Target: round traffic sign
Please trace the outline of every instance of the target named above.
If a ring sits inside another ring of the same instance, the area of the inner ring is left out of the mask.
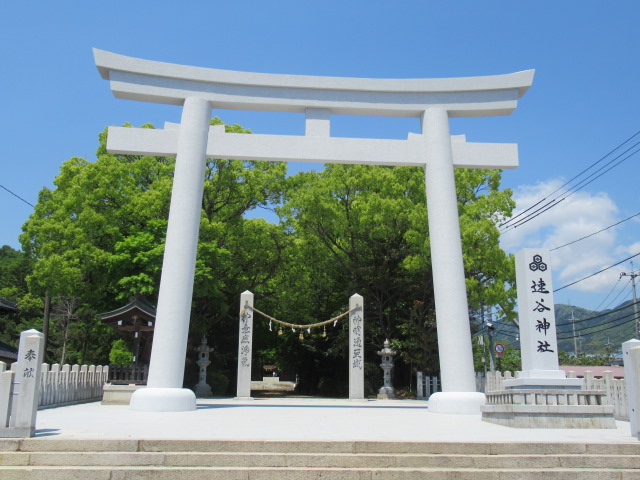
[[[495,345],[494,349],[497,354],[501,354],[503,353],[505,349],[504,345],[498,343],[498,344]]]

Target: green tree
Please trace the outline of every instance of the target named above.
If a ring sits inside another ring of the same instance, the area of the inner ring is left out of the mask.
[[[144,294],[152,303],[156,301],[161,270],[174,164],[174,158],[109,154],[106,150],[107,130],[100,134],[96,160],[92,162],[76,157],[63,164],[52,189],[43,189],[33,213],[23,227],[21,238],[23,249],[34,267],[27,279],[32,293],[42,296],[47,291],[60,306],[69,298],[75,298],[75,314],[66,316],[52,336],[54,350],[69,359],[105,362],[115,334],[95,321],[95,314],[117,308],[134,293]],[[237,320],[229,308],[236,305],[238,292],[248,288],[257,288],[271,277],[278,262],[283,229],[260,220],[246,220],[242,215],[253,208],[269,206],[279,201],[286,170],[284,163],[209,159],[206,163],[206,174],[195,280],[192,330],[194,337],[209,332],[221,323],[226,333]],[[227,131],[235,133],[251,133],[238,125],[226,126]],[[233,352],[225,338],[222,352]],[[216,117],[211,124],[222,124]],[[94,359],[94,353],[103,359]]]
[[[113,342],[112,347],[109,353],[109,358],[110,364],[119,365],[130,365],[133,360],[133,353],[129,349],[123,339],[118,339]]]
[[[0,340],[12,346],[18,346],[20,332],[33,328],[42,330],[42,313],[43,303],[41,299],[29,292],[26,280],[32,269],[32,264],[28,256],[22,252],[5,245],[0,250],[0,298],[16,303],[20,312],[0,316]]]
[[[437,347],[424,181],[424,171],[420,168],[329,165],[323,171],[299,174],[290,180],[283,207],[279,210],[294,240],[288,258],[293,259],[287,267],[288,277],[280,282],[281,289],[290,293],[278,308],[284,314],[294,313],[298,318],[325,317],[337,312],[351,294],[358,292],[364,296],[367,322],[367,358],[372,360],[370,385],[379,383],[376,350],[380,349],[385,338],[391,338],[399,353],[395,377],[409,386],[414,369],[437,373]],[[509,215],[513,205],[509,191],[499,191],[500,172],[482,170],[468,171],[456,171],[458,201],[470,307],[484,303],[501,306],[505,316],[512,316],[513,296],[513,268],[511,260],[499,247],[496,220]],[[347,331],[342,331],[328,351],[341,351],[340,361],[344,362]],[[326,370],[330,376],[338,368],[338,364],[329,362]],[[309,344],[306,354],[313,359],[314,346]]]

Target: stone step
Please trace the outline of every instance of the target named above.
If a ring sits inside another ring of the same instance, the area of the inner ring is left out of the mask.
[[[348,468],[441,468],[514,469],[523,468],[540,470],[558,468],[623,469],[640,469],[640,456],[632,455],[461,455],[435,454],[319,454],[297,453],[203,453],[171,452],[160,453],[142,452],[84,452],[80,453],[58,452],[44,453],[9,452],[0,454],[0,466],[140,466],[185,467],[213,467],[320,468],[325,467]]]
[[[635,480],[639,478],[639,472],[635,469],[604,470],[578,469],[494,469],[422,468],[320,468],[284,468],[232,467],[104,467],[2,467],[0,471],[2,480],[87,480],[141,480],[145,479],[156,480],[272,480],[410,480],[416,479],[447,480],[454,478],[458,480],[538,480],[542,479],[549,480]]]
[[[422,454],[479,455],[574,455],[583,454],[606,455],[640,455],[640,442],[632,443],[582,443],[578,442],[562,443],[518,442],[369,442],[359,441],[252,441],[200,440],[94,439],[58,439],[46,438],[4,439],[0,438],[0,452],[217,452],[286,453],[311,453],[322,454],[339,453],[362,454]]]
[[[244,480],[277,479],[370,480],[427,478],[431,480],[450,478],[477,480],[502,479],[623,480],[640,478],[640,444],[538,443],[332,442],[243,441],[59,439],[36,438],[32,439],[0,439],[0,476],[1,480],[28,479],[155,480],[207,479]]]

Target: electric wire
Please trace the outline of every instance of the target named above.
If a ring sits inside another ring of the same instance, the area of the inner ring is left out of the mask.
[[[554,293],[576,284],[610,269],[626,261],[636,257],[636,256],[640,255],[640,252],[639,252],[616,263],[600,270],[582,278],[554,290]]]
[[[617,307],[616,309],[600,313],[596,315],[590,317],[574,320],[573,322],[569,321],[569,322],[558,323],[557,326],[558,327],[566,326],[581,323],[588,321],[597,319],[617,312],[633,306],[640,303],[640,299],[639,301],[630,303],[630,304]]]
[[[556,206],[600,177],[640,151],[640,148],[624,158],[614,165],[586,183],[583,183],[587,180],[607,166],[612,162],[619,158],[620,156],[616,157],[610,162],[596,171],[580,182],[571,189],[558,196],[565,195],[565,197],[553,199],[542,207],[541,207],[524,218],[515,223],[504,228],[502,231],[504,233],[527,223],[543,213]],[[640,144],[639,142],[630,147],[633,148]],[[630,150],[627,150],[620,155],[622,155]]]
[[[33,208],[35,208],[35,206],[23,198],[7,188],[5,186],[1,185],[0,186],[0,187],[23,202],[27,204]]]
[[[596,161],[566,182],[544,198],[522,212],[499,225],[499,227],[505,226],[524,214],[525,213],[546,200],[548,197],[553,195],[568,185],[583,174],[605,159],[610,155],[627,143],[640,134],[640,129],[630,137]]]
[[[507,225],[524,214],[525,213],[546,200],[549,197],[553,195],[564,188],[576,179],[599,163],[605,159],[614,152],[640,134],[640,130],[639,130],[626,140],[610,151],[598,160],[582,171],[573,177],[544,198],[540,200],[533,205],[522,212],[499,225],[501,227]]]
[[[598,306],[593,309],[593,311],[600,311],[600,308],[604,303],[607,299],[613,292],[620,282],[621,281],[621,277],[618,277],[618,279],[616,283],[615,283],[613,287],[605,297],[600,303]]]
[[[631,316],[635,315],[635,312],[631,312],[627,314],[619,317],[611,319],[605,321],[592,326],[583,327],[583,331],[609,324],[614,323],[627,318]],[[572,328],[568,329],[570,330],[564,331],[560,331],[556,330],[556,334],[566,334],[571,332]],[[570,325],[563,324],[565,327]]]
[[[578,239],[557,247],[550,249],[550,251],[554,251],[573,244],[585,239],[589,238],[600,233],[627,221],[635,217],[640,215],[640,212],[639,212],[621,221],[595,232]]]
[[[628,284],[625,284],[618,294],[605,306],[605,310],[620,297],[621,294],[624,293],[626,287],[631,283],[631,279],[629,279],[627,283]]]
[[[598,333],[622,326],[635,321],[635,314],[633,313],[621,318],[623,319],[630,316],[634,317],[622,323],[616,324],[618,325],[609,326],[606,328],[594,331],[583,333],[585,332],[580,332],[580,337],[588,336],[593,334]],[[574,338],[574,335],[564,337],[557,337],[558,340],[564,340]]]
[[[637,142],[604,165],[570,188],[553,198],[543,205],[519,220],[520,217],[545,201],[563,189],[581,175],[591,169],[640,133],[640,130],[631,137],[596,162],[548,195],[517,215],[499,225],[503,233],[522,225],[533,219],[548,210],[556,206],[591,183],[636,154],[640,152],[640,148],[634,151],[611,166],[610,165],[624,155],[639,145],[640,142]]]

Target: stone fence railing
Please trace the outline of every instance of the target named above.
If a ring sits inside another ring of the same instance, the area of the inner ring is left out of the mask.
[[[592,371],[585,371],[583,390],[597,390],[606,392],[606,404],[614,406],[614,416],[620,420],[629,420],[626,384],[624,379],[615,379],[612,372],[608,371],[604,372],[602,378],[596,378]],[[484,393],[493,392],[503,390],[502,385],[503,381],[509,379],[514,378],[511,372],[506,371],[503,376],[500,372],[487,372],[484,385]],[[566,373],[568,378],[576,378],[576,373],[571,371]],[[519,373],[520,372],[516,372],[516,379]]]
[[[100,400],[103,394],[103,386],[108,381],[109,370],[108,366],[76,365],[71,366],[67,364],[61,366],[57,364],[51,365],[44,363],[41,370],[38,403],[38,409],[55,407],[78,403]],[[8,369],[4,362],[0,362],[0,372],[4,372]],[[17,364],[13,363],[9,371],[15,372]]]

